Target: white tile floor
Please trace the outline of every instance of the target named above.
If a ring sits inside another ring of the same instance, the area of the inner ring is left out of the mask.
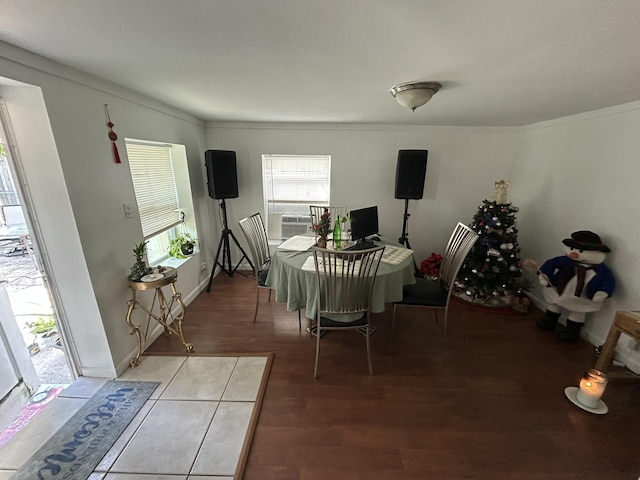
[[[250,422],[268,358],[264,356],[246,357],[177,357],[143,356],[139,367],[127,370],[119,380],[157,381],[161,383],[138,414],[94,470],[89,480],[232,480]],[[8,479],[23,463],[55,433],[107,379],[81,377],[66,389],[0,450],[0,480]]]

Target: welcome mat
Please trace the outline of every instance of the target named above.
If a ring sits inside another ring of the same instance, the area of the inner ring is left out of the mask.
[[[4,431],[0,432],[0,447],[7,443],[11,438],[23,428],[57,396],[61,392],[69,385],[63,384],[46,384],[40,386],[35,394],[29,400],[27,405],[18,415],[11,424],[6,427]]]
[[[11,478],[16,480],[37,478],[60,479],[87,479],[94,469],[138,412],[159,384],[159,382],[117,381],[107,381],[36,453],[29,458]]]

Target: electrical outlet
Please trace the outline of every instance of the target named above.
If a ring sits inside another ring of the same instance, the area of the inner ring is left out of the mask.
[[[207,265],[206,263],[202,263],[200,267],[200,270],[203,272],[207,270]]]

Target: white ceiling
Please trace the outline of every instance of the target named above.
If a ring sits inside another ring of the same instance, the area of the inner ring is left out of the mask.
[[[640,1],[634,0],[139,0],[0,0],[0,40],[119,84],[189,112],[206,121],[312,122],[341,122],[416,125],[518,126],[640,100]],[[393,84],[417,80],[442,82],[443,87],[426,105],[413,112],[398,105],[388,91]]]

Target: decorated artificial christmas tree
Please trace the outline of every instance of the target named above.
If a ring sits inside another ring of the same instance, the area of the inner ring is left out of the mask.
[[[501,180],[495,182],[495,194],[489,199],[485,199],[479,207],[470,227],[479,234],[479,238],[466,258],[459,272],[456,282],[455,295],[465,301],[476,305],[490,307],[504,307],[521,312],[528,312],[529,300],[524,294],[527,283],[522,277],[522,263],[520,259],[520,250],[517,237],[516,214],[519,209],[508,202],[507,195],[508,182]]]

